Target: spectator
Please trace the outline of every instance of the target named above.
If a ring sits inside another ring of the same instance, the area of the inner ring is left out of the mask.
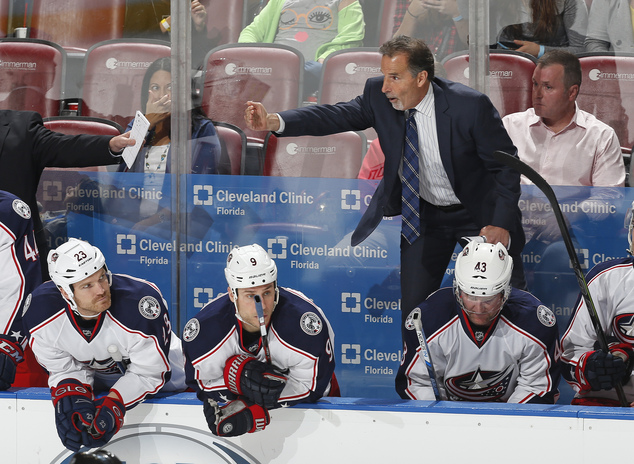
[[[609,343],[608,353],[600,349],[594,325],[589,315],[589,310],[582,295],[578,297],[565,332],[561,339],[562,351],[563,373],[564,377],[576,392],[571,404],[599,406],[621,406],[614,387],[622,384],[627,401],[634,407],[634,383],[632,379],[632,371],[634,338],[631,329],[634,316],[633,306],[634,258],[630,256],[626,258],[611,259],[596,265],[586,275],[589,293],[598,313],[598,317]],[[629,247],[627,251],[631,256],[634,252],[633,242],[634,222],[632,214],[634,202],[626,217]]]
[[[585,51],[590,52],[603,52],[612,51],[630,53],[634,53],[634,40],[632,14],[632,8],[634,8],[634,2],[625,0],[593,0],[590,10],[588,20],[588,27],[587,36],[585,42]]]
[[[171,41],[171,0],[154,0],[150,2],[128,2],[124,27],[124,37]],[[207,52],[218,44],[219,38],[208,38],[207,23],[207,10],[198,0],[191,0],[191,12],[192,24],[191,37],[192,65],[194,69],[201,67]]]
[[[141,107],[145,115],[150,122],[150,126],[144,147],[140,151],[132,167],[128,169],[124,163],[120,165],[120,171],[155,173],[170,173],[171,103],[171,57],[164,57],[156,60],[148,68],[143,79],[141,91]],[[205,116],[200,107],[195,107],[191,113],[191,120],[192,124],[191,133],[192,140],[191,149],[192,155],[191,174],[215,174],[219,172],[219,166],[221,155],[221,146],[213,123]],[[127,131],[133,127],[134,119],[128,125]]]
[[[20,310],[24,300],[41,282],[40,259],[34,236],[33,223],[29,206],[16,196],[4,191],[0,191],[0,267],[2,274],[0,281],[0,347],[0,390],[5,390],[12,386],[41,386],[41,380],[45,380],[46,376],[34,359],[31,351],[27,346],[27,335],[22,326],[22,314]]]
[[[270,421],[268,410],[301,402],[313,402],[325,395],[337,396],[338,389],[334,375],[335,362],[333,353],[334,337],[331,326],[320,308],[301,293],[294,290],[278,286],[276,264],[258,244],[236,248],[228,255],[225,275],[229,286],[228,293],[218,297],[204,307],[199,314],[188,322],[183,333],[187,382],[203,403],[204,414],[211,432],[219,436],[237,436],[262,430]],[[261,305],[262,315],[258,316],[257,305]]]
[[[513,403],[555,403],[559,395],[558,388],[560,369],[557,359],[559,347],[557,322],[554,313],[529,293],[511,288],[510,281],[513,263],[504,247],[500,244],[469,242],[457,257],[453,288],[441,288],[407,315],[402,364],[397,373],[396,390],[403,399],[435,400],[435,395],[413,322],[414,317],[419,317],[425,332],[440,398],[455,401],[499,401]]]
[[[504,128],[497,112],[488,97],[466,86],[434,76],[434,56],[422,40],[401,36],[384,43],[380,49],[382,55],[381,66],[384,77],[368,78],[363,94],[350,101],[331,105],[314,105],[270,115],[260,102],[248,102],[244,117],[250,130],[272,130],[281,136],[324,135],[349,130],[357,131],[372,127],[376,130],[385,155],[384,176],[351,239],[351,245],[355,246],[367,239],[385,216],[403,215],[401,241],[401,286],[403,318],[422,300],[439,288],[456,245],[463,236],[484,235],[490,243],[500,242],[511,249],[510,253],[515,262],[513,280],[515,288],[525,288],[525,281],[520,253],[524,245],[524,236],[518,202],[521,193],[518,173],[494,160],[493,151],[500,150],[515,154],[516,150]],[[405,164],[408,168],[407,179],[402,169]],[[411,164],[417,164],[425,169],[414,169]],[[406,125],[410,132],[406,140]],[[414,133],[415,127],[423,128]]]
[[[47,260],[52,280],[44,283],[35,289],[24,305],[23,320],[30,337],[29,343],[38,361],[48,372],[58,434],[63,444],[69,449],[76,451],[83,445],[91,448],[104,446],[119,430],[123,424],[125,412],[158,391],[181,391],[185,389],[181,340],[172,332],[166,303],[157,287],[152,283],[121,274],[110,274],[101,251],[87,242],[72,238],[49,254]],[[105,392],[105,396],[95,399],[93,393]]]
[[[362,8],[358,0],[270,0],[262,10],[240,34],[238,43],[272,43],[288,45],[300,51],[305,58],[304,95],[309,96],[317,90],[321,74],[321,67],[324,60],[330,53],[342,49],[362,46],[365,33],[365,26]]]
[[[503,118],[504,125],[518,151],[520,159],[531,166],[552,185],[624,186],[626,174],[620,144],[613,129],[592,115],[578,108],[576,101],[582,81],[582,74],[579,59],[573,54],[564,50],[551,50],[541,57],[533,74],[532,107],[523,112],[510,114]],[[523,176],[522,183],[530,182]]]
[[[578,53],[584,51],[584,42],[586,37],[588,22],[588,15],[585,0],[530,0],[527,12],[531,20],[518,24],[512,24],[503,28],[498,36],[497,43],[500,48],[512,48],[518,51],[530,54],[537,58],[541,57],[546,51],[558,48],[574,53]]]
[[[468,49],[466,38],[468,34],[468,25],[460,13],[456,0],[411,0],[400,25],[393,36],[405,35],[422,39],[429,47],[437,60],[441,61],[448,55],[454,52]]]

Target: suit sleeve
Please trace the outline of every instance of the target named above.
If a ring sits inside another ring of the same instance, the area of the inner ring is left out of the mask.
[[[29,140],[32,145],[32,155],[36,163],[42,170],[47,167],[83,167],[116,164],[120,163],[121,157],[112,156],[109,149],[109,142],[112,136],[89,135],[66,135],[52,131],[44,127],[41,116],[36,113],[28,113],[28,119],[26,126],[25,140]]]

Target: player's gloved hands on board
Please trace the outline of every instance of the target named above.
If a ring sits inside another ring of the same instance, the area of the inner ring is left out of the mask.
[[[244,355],[235,355],[227,360],[224,371],[224,376],[225,384],[234,394],[245,397],[250,401],[262,406],[267,409],[274,408],[286,383],[287,379],[278,369],[253,357]]]
[[[270,417],[268,411],[264,408],[243,398],[238,398],[221,407],[214,401],[210,399],[206,400],[203,404],[204,413],[209,428],[214,435],[224,437],[233,437],[262,430],[270,423]]]
[[[95,406],[93,402],[93,396],[91,387],[82,383],[75,379],[66,379],[51,389],[51,395],[55,411],[55,417],[58,435],[65,447],[73,451],[79,450],[82,445],[88,445],[88,436],[86,423],[91,424],[95,413]]]
[[[108,443],[113,436],[119,431],[124,421],[124,416],[126,411],[123,402],[116,398],[109,396],[105,396],[95,401],[96,411],[95,417],[89,430],[91,447],[98,447],[103,446]]]
[[[17,344],[2,336],[0,336],[0,390],[5,390],[11,387],[11,386],[15,380],[17,365],[23,360],[24,354],[22,348]]]
[[[629,344],[623,343],[610,343],[608,352],[598,349],[584,353],[581,357],[575,371],[575,375],[582,387],[582,391],[593,390],[591,391],[609,390],[618,384],[625,384],[629,379],[632,371],[633,359],[633,353]]]

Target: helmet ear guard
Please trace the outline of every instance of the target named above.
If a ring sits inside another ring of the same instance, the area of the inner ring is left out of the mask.
[[[77,311],[77,306],[73,296],[73,292],[72,285],[85,279],[101,269],[105,268],[110,286],[112,283],[112,276],[106,265],[103,253],[96,247],[85,241],[74,238],[68,238],[70,239],[56,249],[49,251],[47,259],[49,274],[56,286],[64,291],[66,295],[62,294],[73,310]]]
[[[507,300],[511,290],[510,282],[513,268],[513,262],[506,249],[502,244],[479,243],[469,242],[457,257],[455,267],[454,290],[457,300],[462,304],[461,292],[473,296],[490,297],[503,292],[503,305]]]

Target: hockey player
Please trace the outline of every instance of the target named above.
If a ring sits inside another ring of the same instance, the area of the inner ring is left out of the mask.
[[[609,260],[594,266],[586,275],[586,281],[602,327],[608,339],[609,349],[608,353],[598,348],[597,336],[584,300],[580,294],[562,339],[563,376],[576,392],[571,404],[581,405],[610,406],[620,406],[614,386],[620,383],[630,406],[634,406],[634,384],[632,377],[634,334],[634,257],[629,257]],[[634,252],[633,244],[634,222],[633,213],[634,201],[626,217],[629,247],[627,251],[631,256]]]
[[[495,401],[514,403],[556,403],[560,370],[557,359],[558,347],[558,331],[555,315],[528,292],[511,288],[510,283],[513,263],[503,245],[469,242],[456,258],[454,288],[442,288],[431,295],[408,315],[405,324],[404,352],[396,380],[396,390],[403,399],[436,400],[427,366],[421,355],[421,348],[412,320],[419,315],[427,340],[431,361],[435,371],[440,400]]]
[[[14,384],[19,365],[24,359],[27,340],[26,333],[22,326],[22,319],[20,309],[25,298],[29,294],[41,283],[41,270],[38,251],[35,241],[30,207],[16,196],[5,191],[0,191],[0,356],[0,390],[6,390]],[[26,367],[23,373],[28,376]],[[27,364],[23,363],[20,368]]]
[[[277,285],[277,265],[258,244],[236,248],[228,255],[225,273],[229,292],[219,296],[204,307],[199,314],[188,322],[183,333],[183,347],[186,359],[186,374],[188,386],[194,388],[203,404],[204,414],[211,432],[219,436],[236,436],[261,430],[270,422],[268,410],[301,402],[313,402],[330,393],[334,396],[337,389],[334,374],[335,363],[333,351],[334,337],[331,327],[322,310],[300,292]],[[256,307],[261,303],[263,322],[259,320]]]
[[[58,434],[63,444],[74,452],[84,445],[92,448],[105,445],[122,426],[126,411],[157,391],[184,391],[184,361],[180,340],[172,331],[166,304],[158,288],[152,283],[125,275],[110,273],[100,250],[87,242],[72,238],[48,254],[48,269],[52,280],[41,284],[25,302],[23,321],[30,334],[29,344],[37,359],[48,372]],[[107,394],[96,399],[94,393],[103,391]]]

